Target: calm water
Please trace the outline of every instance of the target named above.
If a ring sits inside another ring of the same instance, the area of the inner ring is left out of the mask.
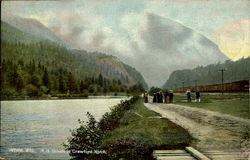
[[[70,136],[69,130],[75,128],[79,125],[77,121],[80,117],[81,120],[86,120],[86,111],[90,112],[96,119],[100,119],[103,114],[108,111],[113,106],[119,103],[121,99],[114,98],[116,99],[85,99],[63,100],[36,100],[14,101],[1,101],[1,150],[0,157],[4,157],[22,159],[68,159],[70,158],[67,153],[62,153],[63,149],[62,143],[66,142],[66,138]]]

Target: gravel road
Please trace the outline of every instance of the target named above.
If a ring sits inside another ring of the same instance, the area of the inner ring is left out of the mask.
[[[249,134],[250,124],[249,120],[236,117],[216,112],[210,111],[203,109],[196,108],[173,104],[151,103],[144,103],[146,107],[159,113],[164,117],[181,126],[187,130],[196,140],[192,145],[194,147],[200,150],[205,152],[209,151],[238,152],[242,154],[240,155],[248,159],[249,157]]]

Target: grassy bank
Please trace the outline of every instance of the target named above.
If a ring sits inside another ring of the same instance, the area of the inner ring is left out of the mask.
[[[157,113],[146,108],[143,104],[142,99],[139,99],[136,103],[134,107],[129,110],[125,112],[124,116],[120,119],[119,123],[119,127],[112,131],[108,133],[106,137],[104,138],[103,143],[105,145],[111,144],[120,139],[124,138],[128,138],[140,141],[140,142],[149,146],[153,149],[179,149],[183,148],[191,143],[192,139],[188,132],[179,126],[175,124],[164,118],[159,118],[160,114]]]
[[[132,159],[143,160],[149,160],[153,159],[152,153],[154,149],[181,149],[190,144],[193,139],[186,130],[164,118],[161,118],[159,114],[148,109],[143,104],[143,100],[136,95],[129,100],[121,101],[121,103],[113,107],[110,112],[105,113],[98,123],[91,114],[87,113],[88,121],[84,122],[79,120],[80,127],[70,132],[72,136],[68,138],[68,144],[64,145],[66,150],[70,151],[69,155],[76,159],[96,159],[100,160],[113,159],[121,159],[128,160]],[[95,154],[96,151],[101,151],[101,154]]]
[[[182,105],[186,105],[187,106],[200,108],[218,112],[226,114],[247,119],[249,118],[249,94],[232,94],[234,93],[221,95],[220,93],[214,94],[205,93],[201,93],[201,102],[199,103],[192,102],[190,103],[186,103],[186,95],[184,94],[180,94],[175,96],[175,103]],[[194,100],[194,94],[192,98]]]

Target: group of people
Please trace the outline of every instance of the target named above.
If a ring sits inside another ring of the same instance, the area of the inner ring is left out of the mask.
[[[161,91],[158,92],[153,94],[153,103],[173,103],[173,101],[174,95],[172,90],[168,91],[170,92],[166,92],[164,93]],[[186,93],[187,98],[187,102],[192,102],[192,94],[190,90],[187,90]],[[195,102],[200,102],[200,92],[197,90],[195,93]],[[144,93],[144,103],[148,103],[148,93]]]
[[[172,91],[163,93],[164,92],[159,91],[161,92],[154,93],[153,96],[153,103],[173,103],[173,99],[174,95]]]
[[[186,92],[187,98],[187,102],[191,102],[192,100],[192,95],[190,90],[187,90]],[[195,102],[200,102],[200,92],[197,90],[195,93]]]
[[[156,92],[158,93],[154,93],[153,96],[153,103],[163,103],[163,93],[161,92]]]

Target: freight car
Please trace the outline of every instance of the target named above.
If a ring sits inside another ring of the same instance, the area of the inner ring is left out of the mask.
[[[175,92],[185,92],[187,90],[195,91],[198,90],[201,92],[221,92],[223,89],[223,92],[249,92],[249,85],[250,81],[246,80],[241,80],[243,81],[238,81],[229,83],[219,84],[208,85],[200,86],[195,87],[193,86],[188,87],[180,88],[175,89]]]

